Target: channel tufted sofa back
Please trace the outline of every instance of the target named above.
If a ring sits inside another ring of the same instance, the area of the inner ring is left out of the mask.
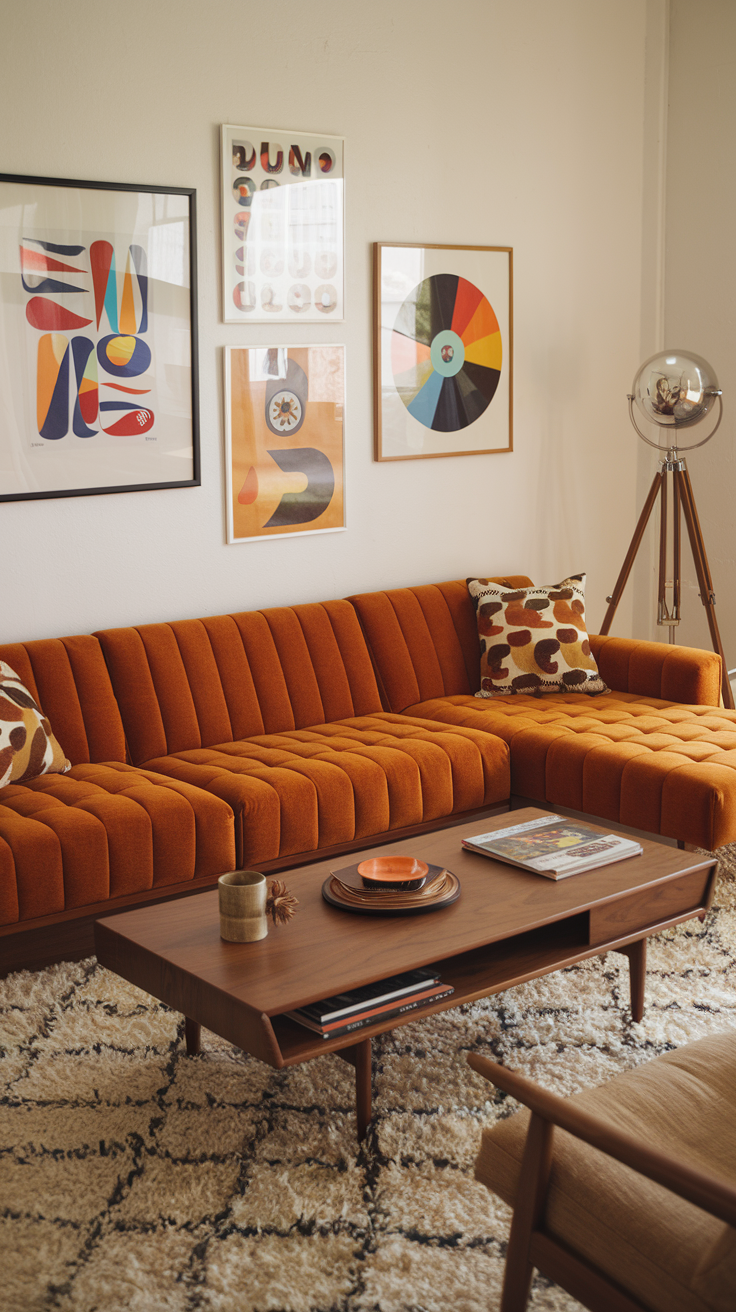
[[[126,760],[125,733],[101,647],[96,638],[89,634],[69,637],[0,645],[0,659],[10,665],[42,708],[72,765]]]
[[[475,694],[480,685],[479,671],[480,654],[475,611],[464,579],[448,582],[350,596],[349,601],[355,608],[373,656],[384,707],[399,714],[409,706],[438,697]],[[533,585],[527,576],[496,577],[492,581],[514,589]]]
[[[443,697],[475,695],[480,685],[480,652],[475,610],[464,580],[350,596],[370,648],[384,707],[399,713]],[[721,658],[715,653],[672,645],[589,634],[591,649],[602,679],[615,691],[687,704],[719,707],[720,701]],[[489,580],[514,589],[532,586],[532,580],[525,576],[509,576]]]
[[[100,631],[95,635],[104,653],[126,733],[130,759],[136,764],[173,753],[212,746],[265,734],[283,733],[382,710],[376,679],[355,612],[348,602],[340,600],[198,619]]]

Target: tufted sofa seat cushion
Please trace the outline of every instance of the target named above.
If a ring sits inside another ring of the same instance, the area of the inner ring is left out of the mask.
[[[693,843],[709,850],[736,840],[736,713],[712,707],[687,706],[628,693],[610,693],[590,699],[572,695],[548,695],[542,704],[534,697],[514,696],[508,708],[464,696],[435,699],[407,708],[407,715],[428,717],[444,724],[476,726],[508,742],[511,750],[511,793],[598,816],[617,823]]]
[[[146,762],[149,768],[206,790],[227,801],[235,813],[237,864],[248,865],[346,843],[505,801],[509,793],[508,748],[499,738],[478,729],[378,712],[368,715],[171,754]]]
[[[479,685],[478,642],[474,608],[463,581],[351,597],[370,647],[384,704],[394,710],[445,724],[480,728],[506,741],[511,749],[511,793],[553,806],[567,807],[614,822],[711,849],[736,840],[736,712],[720,709],[720,660],[715,654],[675,646],[591,635],[590,642],[601,676],[613,691],[588,698],[577,694],[547,694],[543,700],[524,695],[488,700],[474,697]],[[515,588],[527,586],[526,576],[512,576],[498,581]]]
[[[507,800],[510,788],[508,746],[481,727],[446,725],[383,710],[372,664],[354,609],[345,600],[99,632],[98,638],[106,658],[133,763],[196,786],[226,801],[234,812],[237,864],[254,864],[324,849]]]
[[[70,773],[45,775],[24,785],[7,785],[0,794],[0,924],[6,925],[98,904],[114,898],[178,884],[233,868],[235,859],[231,811],[227,803],[174,780],[121,763],[76,764]]]
[[[72,768],[68,774],[47,774],[24,784],[8,784],[0,790],[0,926],[8,927],[45,917],[56,917],[122,897],[218,874],[235,866],[232,812],[227,803],[172,780],[127,764],[124,729],[99,641],[89,634],[0,645],[0,659],[11,665],[46,714]]]

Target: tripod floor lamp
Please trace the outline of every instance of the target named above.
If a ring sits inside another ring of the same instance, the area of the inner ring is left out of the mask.
[[[647,359],[638,371],[628,398],[631,422],[640,437],[660,452],[662,456],[612,595],[606,598],[609,604],[600,631],[604,635],[608,634],[656,500],[660,500],[660,525],[657,624],[669,627],[669,640],[674,643],[676,626],[680,623],[681,589],[681,518],[684,517],[713,648],[720,655],[722,663],[722,690],[724,706],[734,709],[734,700],[716,616],[715,597],[701,529],[685,458],[681,453],[702,446],[714,436],[722,417],[722,394],[713,370],[701,357],[678,350],[669,350]],[[715,425],[703,440],[682,447],[678,440],[680,431],[692,428],[712,410],[717,401],[719,410]],[[663,443],[654,442],[637,426],[634,402],[646,418],[662,428]],[[672,563],[672,576],[667,578],[669,558]]]

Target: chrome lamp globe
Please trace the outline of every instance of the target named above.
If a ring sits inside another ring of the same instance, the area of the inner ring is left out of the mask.
[[[703,358],[691,352],[673,349],[660,352],[646,360],[637,372],[628,397],[630,419],[638,435],[662,456],[612,595],[600,631],[604,636],[608,633],[656,500],[660,499],[660,531],[657,624],[669,627],[669,642],[675,642],[675,630],[681,619],[681,518],[684,514],[699,586],[714,650],[720,655],[722,664],[722,692],[725,707],[735,708],[715,611],[715,596],[684,452],[704,445],[715,435],[722,418],[722,394],[714,370]],[[680,441],[712,412],[710,431],[700,441]],[[635,405],[644,418],[660,427],[660,440],[654,441],[638,426]],[[669,559],[672,564],[672,578],[667,578]]]
[[[691,353],[673,350],[660,353],[645,361],[636,374],[629,397],[631,419],[640,437],[650,445],[662,450],[663,442],[653,442],[636,425],[633,408],[634,401],[644,417],[662,427],[664,443],[668,448],[689,450],[703,445],[715,434],[722,417],[722,393],[713,369],[703,358]],[[701,441],[682,446],[677,439],[678,430],[695,426],[715,407],[717,401],[719,406],[719,415],[714,427]]]

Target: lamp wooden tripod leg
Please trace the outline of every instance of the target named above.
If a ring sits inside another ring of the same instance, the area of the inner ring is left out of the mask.
[[[715,596],[693,493],[685,460],[678,458],[662,461],[655,476],[614,589],[600,631],[603,636],[608,634],[629,576],[657,497],[661,498],[658,596],[658,623],[670,626],[670,641],[674,642],[674,628],[680,621],[680,604],[681,594],[680,571],[681,558],[680,508],[684,514],[702,601],[704,606],[713,648],[720,656],[722,664],[722,692],[724,707],[736,710],[715,612]],[[673,475],[673,592],[671,609],[667,604],[666,590],[667,536],[667,474]]]

